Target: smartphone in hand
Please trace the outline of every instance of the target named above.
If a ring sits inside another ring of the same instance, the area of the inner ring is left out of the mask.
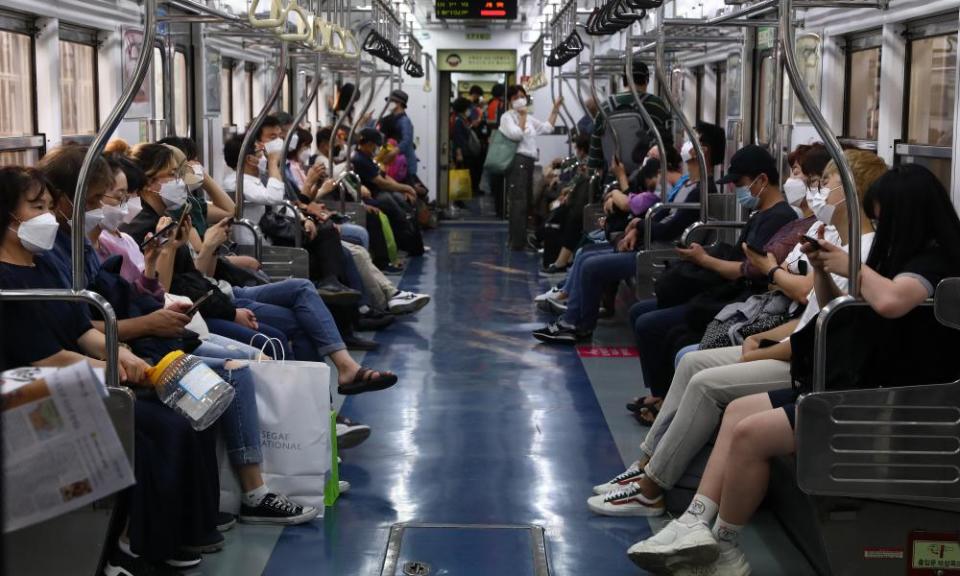
[[[211,289],[203,296],[194,303],[184,314],[192,318],[199,310],[200,306],[215,293],[215,289]]]
[[[820,250],[820,242],[819,240],[807,235],[801,235],[800,237],[802,242],[809,247],[815,250]]]
[[[169,240],[169,236],[178,225],[178,222],[172,222],[154,234],[154,235],[149,238],[144,240],[140,245],[141,251],[144,251],[151,242],[157,242],[158,246],[161,246]]]

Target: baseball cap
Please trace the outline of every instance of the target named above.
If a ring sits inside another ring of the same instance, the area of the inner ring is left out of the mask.
[[[362,143],[372,142],[380,146],[383,144],[383,136],[376,128],[362,128],[359,133],[359,142]]]
[[[726,175],[719,180],[719,184],[734,183],[744,177],[755,177],[765,173],[772,182],[779,182],[779,173],[776,167],[776,162],[772,156],[765,148],[755,145],[748,145],[737,151],[731,159]]]

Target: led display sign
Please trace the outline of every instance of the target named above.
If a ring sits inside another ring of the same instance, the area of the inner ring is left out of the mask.
[[[438,19],[474,19],[497,20],[512,20],[518,17],[517,0],[436,0],[434,13]]]

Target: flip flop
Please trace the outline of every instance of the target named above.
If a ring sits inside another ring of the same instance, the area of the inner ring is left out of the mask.
[[[662,406],[662,401],[659,401],[652,404],[645,406],[639,411],[634,413],[634,418],[641,424],[647,426],[652,426]]]
[[[357,372],[353,379],[350,383],[338,385],[338,392],[343,395],[352,395],[381,390],[391,387],[398,381],[397,375],[390,372],[374,370],[365,367],[361,367]],[[380,375],[376,378],[372,377],[375,373]]]

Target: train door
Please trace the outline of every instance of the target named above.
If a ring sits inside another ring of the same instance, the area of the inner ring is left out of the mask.
[[[907,62],[905,86],[907,93],[905,104],[903,139],[895,144],[895,163],[910,162],[922,164],[935,173],[947,189],[951,189],[954,116],[956,101],[956,90],[958,26],[957,16],[954,12],[947,18],[932,19],[909,24],[907,28]]]

